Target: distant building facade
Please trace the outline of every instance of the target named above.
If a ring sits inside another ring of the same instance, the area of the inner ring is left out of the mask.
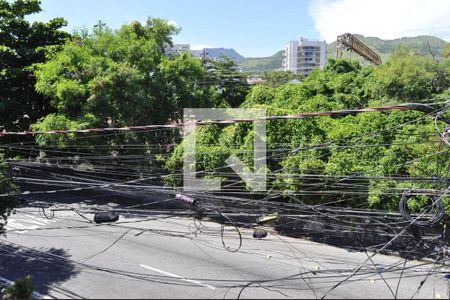
[[[202,58],[207,57],[207,53],[203,49],[201,50],[190,50],[190,52],[193,57]]]
[[[165,51],[164,51],[166,55],[177,55],[183,52],[190,52],[190,44],[173,44],[173,46],[168,45],[165,47]]]
[[[314,41],[301,38],[297,41],[290,41],[286,47],[283,60],[283,64],[284,70],[292,72],[296,74],[301,74],[307,76],[311,73],[313,69],[318,68],[324,68],[326,61],[326,41]]]

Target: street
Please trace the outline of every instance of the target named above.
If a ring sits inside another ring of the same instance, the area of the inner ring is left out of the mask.
[[[196,222],[191,218],[156,212],[138,216],[122,214],[118,222],[110,224],[96,224],[91,222],[93,214],[80,215],[73,211],[56,211],[54,217],[43,215],[39,208],[23,207],[8,219],[7,236],[1,238],[0,265],[0,277],[12,280],[30,274],[39,293],[47,297],[64,298],[319,298],[392,298],[448,298],[448,281],[444,277],[449,271],[427,262],[407,261],[399,257],[378,254],[368,259],[371,253],[353,252],[305,240],[279,236],[268,227],[268,237],[259,240],[252,237],[253,230],[241,228],[242,246],[237,252],[240,240],[237,228],[225,226],[222,241],[220,224],[206,221]],[[422,280],[424,285],[419,289]]]

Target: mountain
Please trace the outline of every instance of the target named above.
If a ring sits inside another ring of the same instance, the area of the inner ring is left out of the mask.
[[[379,54],[383,62],[386,62],[392,54],[397,46],[406,46],[412,49],[419,54],[426,55],[430,55],[430,47],[432,52],[436,57],[440,57],[442,49],[447,43],[438,37],[428,36],[407,37],[391,40],[385,40],[375,37],[365,37],[361,35],[355,34],[355,36],[372,49]],[[280,51],[270,57],[250,58],[245,58],[239,63],[242,67],[243,71],[248,72],[265,71],[278,70],[282,69],[283,51]],[[327,45],[327,58],[336,58],[336,42]],[[352,59],[361,61],[363,60],[358,54],[352,53]],[[344,57],[348,58],[348,54],[344,54]]]
[[[430,49],[435,57],[440,57],[442,49],[447,43],[443,40],[439,38],[431,36],[406,37],[390,40],[385,40],[375,37],[367,37],[357,34],[353,34],[359,39],[378,54],[380,55],[382,62],[386,62],[398,46],[405,46],[414,50],[417,54],[426,55],[431,55]],[[336,57],[336,42],[327,45],[327,57],[332,58]],[[352,53],[352,58],[360,61],[364,60],[358,55]],[[344,57],[348,58],[348,53]]]
[[[223,48],[205,48],[208,57],[213,58],[217,58],[221,56],[225,56],[237,62],[240,62],[246,58],[244,57],[238,53],[233,49]]]
[[[282,62],[284,51],[282,50],[269,57],[253,58],[246,58],[240,62],[240,66],[241,66],[244,72],[253,72],[273,70],[277,70],[282,69]]]

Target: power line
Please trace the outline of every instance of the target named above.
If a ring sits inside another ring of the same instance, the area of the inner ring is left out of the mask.
[[[194,121],[188,124],[168,124],[150,125],[128,126],[117,128],[110,127],[108,128],[99,128],[59,130],[39,131],[28,131],[16,132],[6,131],[0,132],[0,137],[10,135],[18,135],[25,136],[29,135],[56,134],[81,133],[92,133],[113,132],[117,131],[121,132],[136,131],[161,128],[180,128],[186,125],[192,124],[199,125],[226,124],[231,124],[247,122],[278,120],[301,119],[327,116],[331,117],[344,116],[354,114],[370,112],[379,112],[392,110],[411,111],[418,111],[428,113],[435,111],[430,105],[419,103],[409,103],[405,104],[391,105],[364,108],[358,109],[352,109],[332,111],[311,112],[309,113],[291,114],[283,116],[270,116],[258,118],[232,119],[205,121]],[[438,115],[439,119],[449,124],[450,124],[450,120]]]

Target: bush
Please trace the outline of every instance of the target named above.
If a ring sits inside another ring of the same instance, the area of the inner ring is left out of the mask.
[[[17,279],[14,284],[10,287],[5,289],[4,292],[3,299],[32,299],[32,295],[34,291],[35,287],[31,284],[31,277],[32,276],[28,275],[21,279]]]

